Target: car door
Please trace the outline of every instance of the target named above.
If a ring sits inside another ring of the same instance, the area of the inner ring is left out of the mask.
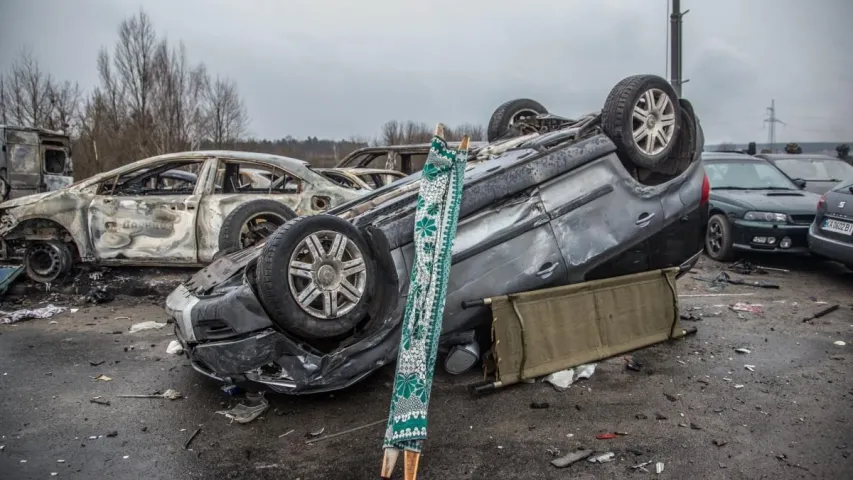
[[[548,181],[540,186],[542,200],[568,271],[568,281],[572,283],[599,278],[640,272],[649,270],[649,237],[660,229],[662,222],[662,209],[659,197],[630,177],[615,154],[610,154],[605,157]]]
[[[270,199],[281,202],[295,212],[301,212],[300,204],[303,198],[303,189],[307,186],[304,181],[292,173],[263,163],[225,158],[215,159],[205,181],[205,193],[200,200],[197,230],[199,261],[208,263],[219,249],[219,232],[225,218],[237,208],[249,202],[261,199]],[[248,184],[250,176],[257,177],[260,172],[269,172],[274,178],[273,182]],[[239,175],[241,170],[251,171],[253,176]]]
[[[708,219],[708,208],[707,203],[702,204],[702,192],[704,176],[704,168],[698,168],[676,188],[663,188],[660,198],[663,209],[663,224],[659,232],[654,235],[649,241],[650,251],[650,269],[660,269],[681,265],[703,249]]]
[[[198,182],[182,190],[169,189],[159,190],[156,182],[149,181],[163,171],[178,168],[203,172],[209,160],[202,158],[172,159],[152,163],[120,174],[104,181],[98,188],[98,192],[93,199],[88,210],[89,229],[95,254],[98,260],[105,263],[191,265],[198,264],[196,233],[196,225],[201,188]]]
[[[461,309],[462,301],[539,289],[564,283],[566,276],[565,266],[537,191],[533,189],[509,198],[460,219],[453,247],[453,259],[448,283],[444,317],[444,331],[451,331],[472,328],[477,325],[479,319],[486,312],[485,308]],[[410,272],[414,254],[414,245],[410,243],[402,248],[402,253]]]

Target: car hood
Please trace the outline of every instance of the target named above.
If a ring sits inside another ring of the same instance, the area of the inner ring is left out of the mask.
[[[768,190],[712,190],[711,195],[712,199],[735,205],[746,210],[764,211],[793,214],[813,214],[816,209],[819,195],[810,192],[798,191]]]
[[[28,205],[37,203],[57,194],[63,189],[59,190],[28,195],[5,201],[5,202],[0,203],[0,209],[6,209]]]

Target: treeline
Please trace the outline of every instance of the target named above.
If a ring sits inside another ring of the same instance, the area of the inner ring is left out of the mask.
[[[74,82],[56,79],[41,66],[30,50],[25,49],[6,72],[0,72],[0,124],[43,128],[62,131],[72,136],[75,177],[79,179],[144,158],[165,153],[205,149],[233,149],[284,155],[305,160],[319,166],[331,166],[353,150],[368,145],[406,144],[428,142],[434,128],[424,123],[391,121],[382,126],[377,138],[353,138],[346,140],[284,138],[273,140],[247,138],[250,117],[234,80],[210,73],[204,63],[192,63],[182,42],[174,44],[158,35],[149,16],[142,10],[120,23],[116,42],[112,49],[103,48],[97,53],[98,83],[91,91],[86,91]],[[485,138],[483,126],[466,124],[448,130],[448,136],[454,140],[469,134],[475,141]]]

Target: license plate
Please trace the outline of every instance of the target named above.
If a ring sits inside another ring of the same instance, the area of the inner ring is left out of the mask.
[[[849,235],[853,234],[853,223],[844,222],[839,220],[825,219],[823,223],[822,229],[828,231],[843,234]]]

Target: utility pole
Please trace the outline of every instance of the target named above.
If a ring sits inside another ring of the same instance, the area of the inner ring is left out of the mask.
[[[768,117],[764,119],[764,124],[769,124],[768,141],[769,145],[768,148],[773,149],[773,146],[776,142],[776,134],[775,127],[777,123],[785,125],[785,122],[776,117],[775,99],[771,99],[771,106],[767,107],[767,111]]]
[[[690,11],[688,10],[682,13],[680,9],[680,0],[672,0],[672,10],[670,16],[670,49],[671,83],[677,95],[681,98],[682,92],[682,85],[688,81],[682,78],[682,17]]]

